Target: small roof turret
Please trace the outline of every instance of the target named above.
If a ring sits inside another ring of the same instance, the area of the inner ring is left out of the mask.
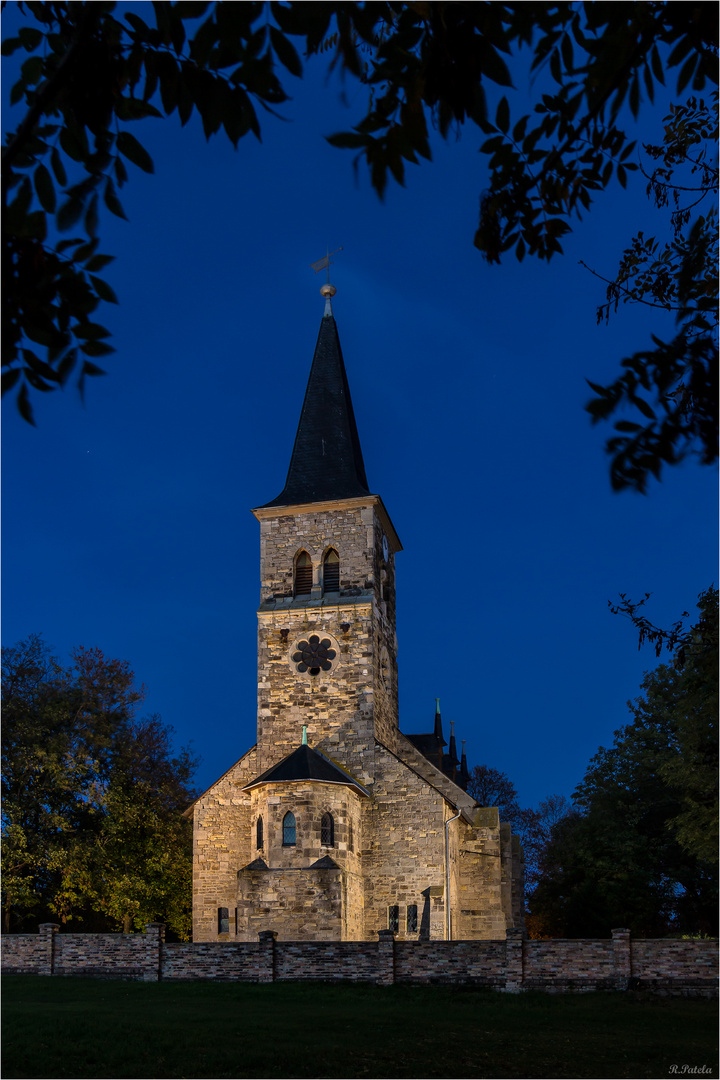
[[[467,790],[467,786],[470,778],[465,747],[466,743],[466,739],[462,739],[462,748],[460,768],[460,773],[461,781],[460,786],[465,790]]]
[[[435,698],[436,704],[434,727],[434,732],[436,740],[441,747],[446,745],[445,741],[443,738],[441,713],[440,708],[440,698]]]
[[[454,721],[451,721],[451,731],[449,744],[448,755],[453,765],[457,765],[461,762],[457,756],[456,747],[456,740],[454,732]]]
[[[406,736],[426,758],[436,764],[439,769],[444,772],[444,757],[443,749],[447,744],[443,737],[442,724],[440,709],[440,698],[435,698],[436,704],[433,733],[408,734]]]
[[[456,747],[456,741],[454,731],[454,721],[451,721],[451,731],[448,749],[448,753],[443,756],[443,762],[442,769],[454,782],[456,779],[456,774],[457,768],[460,762],[457,756]]]

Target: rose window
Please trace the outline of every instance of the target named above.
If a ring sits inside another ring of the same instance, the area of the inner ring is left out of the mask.
[[[331,640],[326,637],[321,638],[317,635],[313,635],[306,639],[299,640],[292,655],[292,660],[298,672],[303,673],[307,672],[312,676],[318,676],[321,671],[328,672],[332,669],[333,662],[337,655]]]

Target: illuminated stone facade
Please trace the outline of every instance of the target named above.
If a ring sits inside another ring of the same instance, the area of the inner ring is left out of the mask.
[[[395,557],[402,547],[380,497],[368,491],[335,322],[328,303],[321,327],[285,490],[275,501],[255,510],[261,534],[261,594],[258,612],[258,698],[257,743],[194,804],[194,941],[256,941],[259,930],[276,931],[279,940],[372,940],[383,929],[394,929],[398,940],[497,939],[523,924],[522,852],[495,809],[479,807],[465,791],[453,758],[449,775],[443,770],[442,735],[436,760],[399,731],[395,617]]]

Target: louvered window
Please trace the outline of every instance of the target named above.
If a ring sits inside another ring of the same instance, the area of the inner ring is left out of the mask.
[[[296,846],[296,820],[293,812],[289,812],[284,816],[282,829],[283,833],[283,846]]]
[[[325,593],[334,592],[339,592],[339,558],[337,553],[334,549],[330,549],[325,557],[323,567],[323,589]]]
[[[307,552],[303,551],[297,557],[295,569],[295,596],[310,595],[312,587],[312,562]]]
[[[327,812],[323,814],[321,821],[321,846],[334,846],[334,820],[331,814]]]
[[[259,817],[257,820],[256,829],[256,846],[258,850],[263,850],[264,844],[264,829],[263,818]]]

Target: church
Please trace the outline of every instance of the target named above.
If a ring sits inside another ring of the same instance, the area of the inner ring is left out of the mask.
[[[274,930],[279,940],[374,941],[379,930],[393,930],[398,940],[505,939],[507,929],[523,927],[523,860],[519,842],[494,808],[479,806],[466,791],[468,772],[464,751],[458,760],[454,734],[446,743],[438,702],[432,732],[404,735],[399,728],[395,564],[402,546],[382,499],[368,485],[332,303],[334,285],[322,286],[325,305],[284,490],[275,498],[252,511],[260,525],[260,604],[258,609],[257,742],[186,811],[193,814],[193,941],[256,941],[259,931]]]

